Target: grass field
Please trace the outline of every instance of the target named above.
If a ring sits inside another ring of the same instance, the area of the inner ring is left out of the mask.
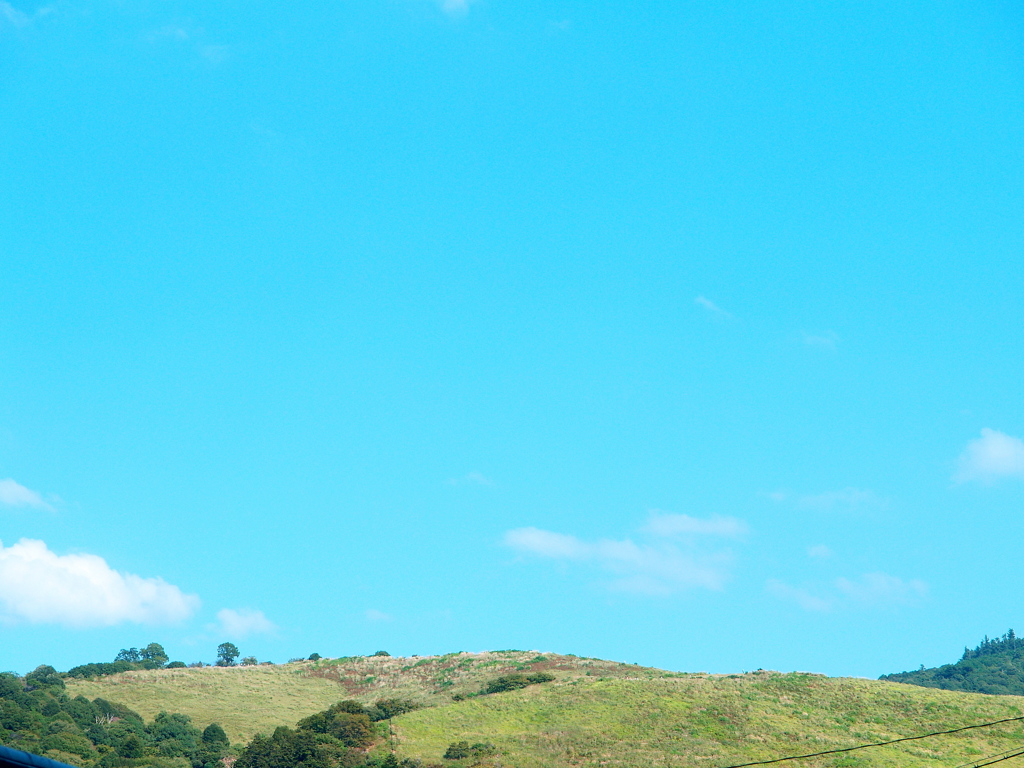
[[[67,679],[68,694],[92,698],[100,697],[128,705],[149,720],[161,711],[187,713],[201,729],[213,721],[222,725],[233,743],[247,741],[257,733],[270,733],[277,725],[289,725],[342,699],[352,698],[368,704],[385,697],[408,698],[426,707],[452,703],[452,695],[476,693],[491,678],[516,671],[549,671],[563,679],[591,676],[630,676],[659,677],[670,673],[607,661],[521,651],[502,651],[477,654],[459,653],[433,657],[357,657],[250,667],[211,667],[131,672],[89,680]]]
[[[576,679],[411,713],[395,720],[400,753],[437,763],[451,741],[490,742],[499,749],[494,764],[526,768],[584,766],[690,766],[718,768],[732,764],[856,745],[1020,715],[1024,710],[1024,698],[961,694],[859,679],[834,679],[802,674],[756,673],[747,675],[638,680],[610,679],[593,681]],[[788,764],[805,768],[956,766],[1016,747],[1024,749],[1024,729],[1017,723]]]
[[[234,742],[297,720],[345,697],[368,702],[392,696],[414,699],[426,707],[393,720],[399,754],[457,767],[463,764],[440,759],[451,741],[490,742],[498,752],[484,764],[509,768],[567,768],[581,766],[723,768],[731,764],[885,740],[1024,714],[1024,698],[959,693],[879,681],[769,672],[721,676],[676,673],[591,659],[514,651],[418,658],[365,657],[264,667],[188,669],[130,673],[91,681],[68,681],[69,693],[122,701],[149,718],[163,709],[188,713],[200,728],[213,721],[221,722]],[[1024,730],[1018,722],[980,730],[787,764],[801,768],[915,768],[968,764],[984,756],[1024,747]],[[512,671],[550,671],[557,680],[512,692],[475,697],[485,681]]]

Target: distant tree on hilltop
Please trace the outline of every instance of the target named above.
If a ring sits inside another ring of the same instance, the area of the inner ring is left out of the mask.
[[[229,642],[224,642],[217,647],[217,659],[216,666],[224,667],[235,665],[235,660],[241,653],[234,644]]]

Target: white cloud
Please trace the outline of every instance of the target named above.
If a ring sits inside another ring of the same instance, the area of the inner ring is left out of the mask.
[[[591,547],[573,536],[553,532],[530,527],[508,531],[503,539],[506,545],[523,552],[554,558],[583,559],[591,555]]]
[[[914,603],[927,596],[928,588],[926,583],[918,579],[908,581],[880,572],[864,574],[857,579],[838,578],[830,587],[820,586],[814,590],[803,587],[794,587],[776,579],[769,580],[766,584],[766,591],[782,600],[795,603],[805,610],[816,612],[828,611],[844,607],[877,608],[887,608]]]
[[[766,584],[766,590],[775,597],[790,602],[794,602],[806,611],[821,612],[832,610],[832,601],[816,596],[806,589],[793,587],[775,579],[771,579]]]
[[[885,507],[889,502],[869,489],[860,489],[852,487],[848,487],[843,489],[814,495],[802,495],[796,500],[799,507],[821,510],[846,509],[855,509],[863,507]]]
[[[231,638],[243,638],[255,634],[266,634],[274,632],[277,628],[275,624],[266,618],[262,611],[251,609],[241,609],[237,610],[224,608],[218,611],[217,616],[219,624],[217,628],[224,634]]]
[[[683,514],[666,513],[659,510],[652,510],[648,522],[643,530],[658,536],[668,537],[688,534],[733,537],[748,533],[748,527],[743,521],[730,517],[713,516],[707,519],[696,518]]]
[[[11,478],[0,479],[0,504],[17,507],[27,506],[42,509],[52,510],[51,506],[45,502],[39,493],[19,484]]]
[[[803,333],[802,338],[805,345],[815,348],[828,351],[835,351],[840,340],[837,334],[831,331],[815,334]]]
[[[43,541],[24,539],[6,549],[0,541],[0,618],[8,622],[53,623],[77,628],[115,625],[124,622],[155,624],[179,622],[190,617],[199,606],[200,600],[157,577],[146,578],[113,570],[102,557],[89,554],[56,555]]]
[[[465,15],[468,11],[470,5],[476,0],[439,0],[441,8],[445,13],[454,16]]]
[[[0,33],[6,28],[23,28],[29,26],[38,19],[54,13],[56,9],[52,6],[44,6],[36,9],[31,15],[19,10],[5,0],[0,0]]]
[[[0,0],[0,29],[6,26],[10,26],[18,28],[25,27],[30,23],[31,19],[28,15],[17,9],[4,0]]]
[[[817,559],[826,559],[832,557],[834,553],[827,545],[816,545],[808,548],[807,553],[809,557]]]
[[[489,487],[494,485],[494,481],[477,471],[472,471],[461,477],[448,479],[447,484],[454,486],[473,485],[485,486]]]
[[[697,305],[702,307],[711,313],[724,318],[731,318],[734,316],[727,311],[721,308],[712,301],[701,295],[696,297],[694,301]]]
[[[384,612],[374,609],[367,609],[364,613],[365,618],[369,621],[374,622],[388,622],[393,620],[393,616]]]
[[[746,530],[744,523],[728,518],[714,518],[703,520],[682,515],[655,513],[643,531],[654,536],[653,542],[639,544],[629,539],[621,540],[604,539],[588,542],[574,536],[531,527],[512,530],[506,533],[503,543],[521,553],[559,560],[593,564],[614,576],[607,586],[614,591],[659,595],[668,595],[695,588],[719,590],[724,587],[733,556],[728,551],[708,551],[699,547],[693,539],[683,542],[671,539],[680,535],[736,535]]]
[[[898,604],[904,604],[926,596],[927,592],[927,584],[918,579],[908,581],[880,572],[865,574],[855,581],[840,577],[836,582],[836,586],[841,593],[854,601],[872,606]]]
[[[1024,441],[993,429],[985,428],[981,430],[981,437],[969,442],[958,460],[958,467],[953,477],[954,481],[959,483],[976,480],[985,483],[990,483],[1001,477],[1024,477]]]
[[[213,64],[220,64],[229,57],[231,51],[231,47],[227,45],[213,44],[203,44],[198,47],[198,51],[200,56]]]

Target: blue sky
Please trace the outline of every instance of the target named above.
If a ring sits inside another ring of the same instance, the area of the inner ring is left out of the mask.
[[[0,668],[18,670],[110,659],[120,648],[160,641],[176,660],[210,662],[225,639],[261,660],[388,651],[404,655],[514,648],[567,652],[690,671],[801,670],[867,676],[952,661],[965,645],[1024,624],[1018,557],[1024,526],[1024,258],[1024,16],[1018,3],[592,2],[366,0],[300,5],[92,0],[0,0]]]

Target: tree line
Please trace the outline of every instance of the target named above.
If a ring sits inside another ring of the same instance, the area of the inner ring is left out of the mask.
[[[927,669],[923,665],[917,670],[883,675],[879,679],[933,688],[1000,695],[1024,695],[1024,642],[1010,629],[1002,636],[990,640],[987,636],[973,649],[965,647],[963,655],[958,662]]]
[[[161,712],[150,724],[128,707],[99,698],[91,701],[82,696],[72,698],[67,694],[63,677],[52,666],[42,665],[23,677],[10,673],[0,673],[0,744],[84,768],[223,768],[222,758],[230,752],[230,743],[222,727],[214,722],[201,731],[184,714]]]

